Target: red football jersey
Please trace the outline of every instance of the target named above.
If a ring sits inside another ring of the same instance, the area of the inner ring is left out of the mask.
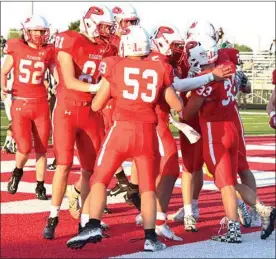
[[[26,44],[23,40],[19,39],[12,39],[7,41],[7,53],[13,57],[13,69],[14,80],[12,88],[12,95],[16,97],[34,98],[38,98],[47,97],[47,92],[45,87],[44,82],[45,73],[50,66],[54,64],[55,60],[54,55],[54,47],[51,45],[47,45],[39,49],[32,48]]]
[[[272,74],[272,84],[276,85],[276,69],[275,69]]]
[[[167,103],[165,99],[164,95],[161,95],[159,99],[157,105],[156,103],[155,111],[157,115],[159,120],[167,121],[169,119],[170,107]],[[162,54],[155,51],[153,51],[149,54],[148,59],[150,60],[157,61],[161,61],[167,63],[168,63],[169,60],[168,57]]]
[[[201,96],[206,98],[200,110],[200,121],[205,121],[209,122],[214,121],[231,121],[235,118],[236,114],[235,109],[235,99],[234,92],[235,94],[233,78],[230,78],[223,81],[215,81],[211,82],[204,86],[192,91],[192,96],[196,95],[197,96]],[[220,64],[231,65],[233,70],[235,72],[235,66],[230,62],[226,61]],[[204,71],[205,74],[211,71]]]
[[[73,60],[75,72],[75,76],[78,80],[86,82],[91,84],[99,82],[101,76],[99,70],[99,65],[103,58],[115,55],[114,50],[110,45],[100,44],[100,45],[92,42],[88,38],[81,34],[75,31],[66,31],[57,35],[55,43],[56,53],[57,56],[59,51],[63,51],[71,55]],[[59,84],[57,90],[57,94],[59,98],[63,98],[67,100],[78,101],[91,101],[92,95],[88,93],[67,89],[64,82],[61,71],[60,63],[56,60],[58,75],[59,73]]]
[[[218,52],[219,57],[219,61],[226,61],[227,59],[236,65],[240,65],[241,63],[239,55],[239,51],[237,49],[233,48],[222,48],[224,49],[219,49]]]
[[[155,105],[164,89],[172,84],[173,80],[173,70],[171,66],[165,62],[149,60],[147,59],[139,60],[117,57],[111,57],[103,60],[101,67],[101,71],[104,77],[110,82],[111,88],[111,95],[114,99],[114,104],[113,121],[139,121],[147,123],[157,123],[157,117],[155,111],[154,112]]]

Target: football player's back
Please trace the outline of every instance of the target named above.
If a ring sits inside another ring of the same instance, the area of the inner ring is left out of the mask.
[[[161,93],[164,88],[170,85],[172,81],[172,69],[168,64],[145,59],[140,60],[125,58],[113,57],[111,61],[116,62],[112,70],[112,77],[117,79],[112,82],[111,93],[112,97],[114,97],[116,103],[113,115],[113,120],[119,120],[136,121],[152,123],[157,121],[156,115],[154,109],[155,105],[158,100]]]

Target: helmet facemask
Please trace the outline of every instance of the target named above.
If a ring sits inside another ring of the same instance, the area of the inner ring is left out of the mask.
[[[46,20],[42,17],[37,16],[39,17],[32,17],[25,19],[27,20],[20,24],[22,24],[22,28],[24,39],[26,42],[30,42],[38,47],[40,47],[44,45],[48,42],[50,35],[50,31],[49,26]],[[40,31],[39,35],[37,35],[36,31]]]
[[[174,66],[176,66],[181,60],[182,55],[184,50],[184,41],[173,41],[170,45],[171,52],[170,59],[170,63]]]

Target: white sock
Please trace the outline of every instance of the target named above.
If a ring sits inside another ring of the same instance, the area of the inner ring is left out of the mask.
[[[51,205],[50,212],[50,216],[51,218],[58,217],[59,212],[60,208],[60,206],[55,206]]]
[[[244,203],[243,200],[237,198],[237,200],[238,206],[242,205]]]
[[[189,205],[184,205],[185,216],[193,215],[192,210],[192,204],[187,204]]]
[[[86,223],[89,222],[89,218],[90,220],[89,215],[90,214],[81,214],[80,221],[81,227],[85,227]]]
[[[12,139],[12,136],[6,136],[6,141],[12,141],[13,137]]]
[[[192,199],[192,206],[194,207],[198,207],[198,200],[196,199]]]
[[[157,212],[156,217],[157,220],[165,220],[166,222],[167,215],[166,217],[166,213],[161,212]]]

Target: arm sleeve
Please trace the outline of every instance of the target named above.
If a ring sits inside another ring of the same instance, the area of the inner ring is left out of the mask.
[[[183,92],[187,92],[198,88],[209,83],[210,82],[214,80],[213,74],[212,73],[208,73],[208,74],[192,78],[178,79],[180,78],[174,78],[173,87],[174,87],[176,91]]]

